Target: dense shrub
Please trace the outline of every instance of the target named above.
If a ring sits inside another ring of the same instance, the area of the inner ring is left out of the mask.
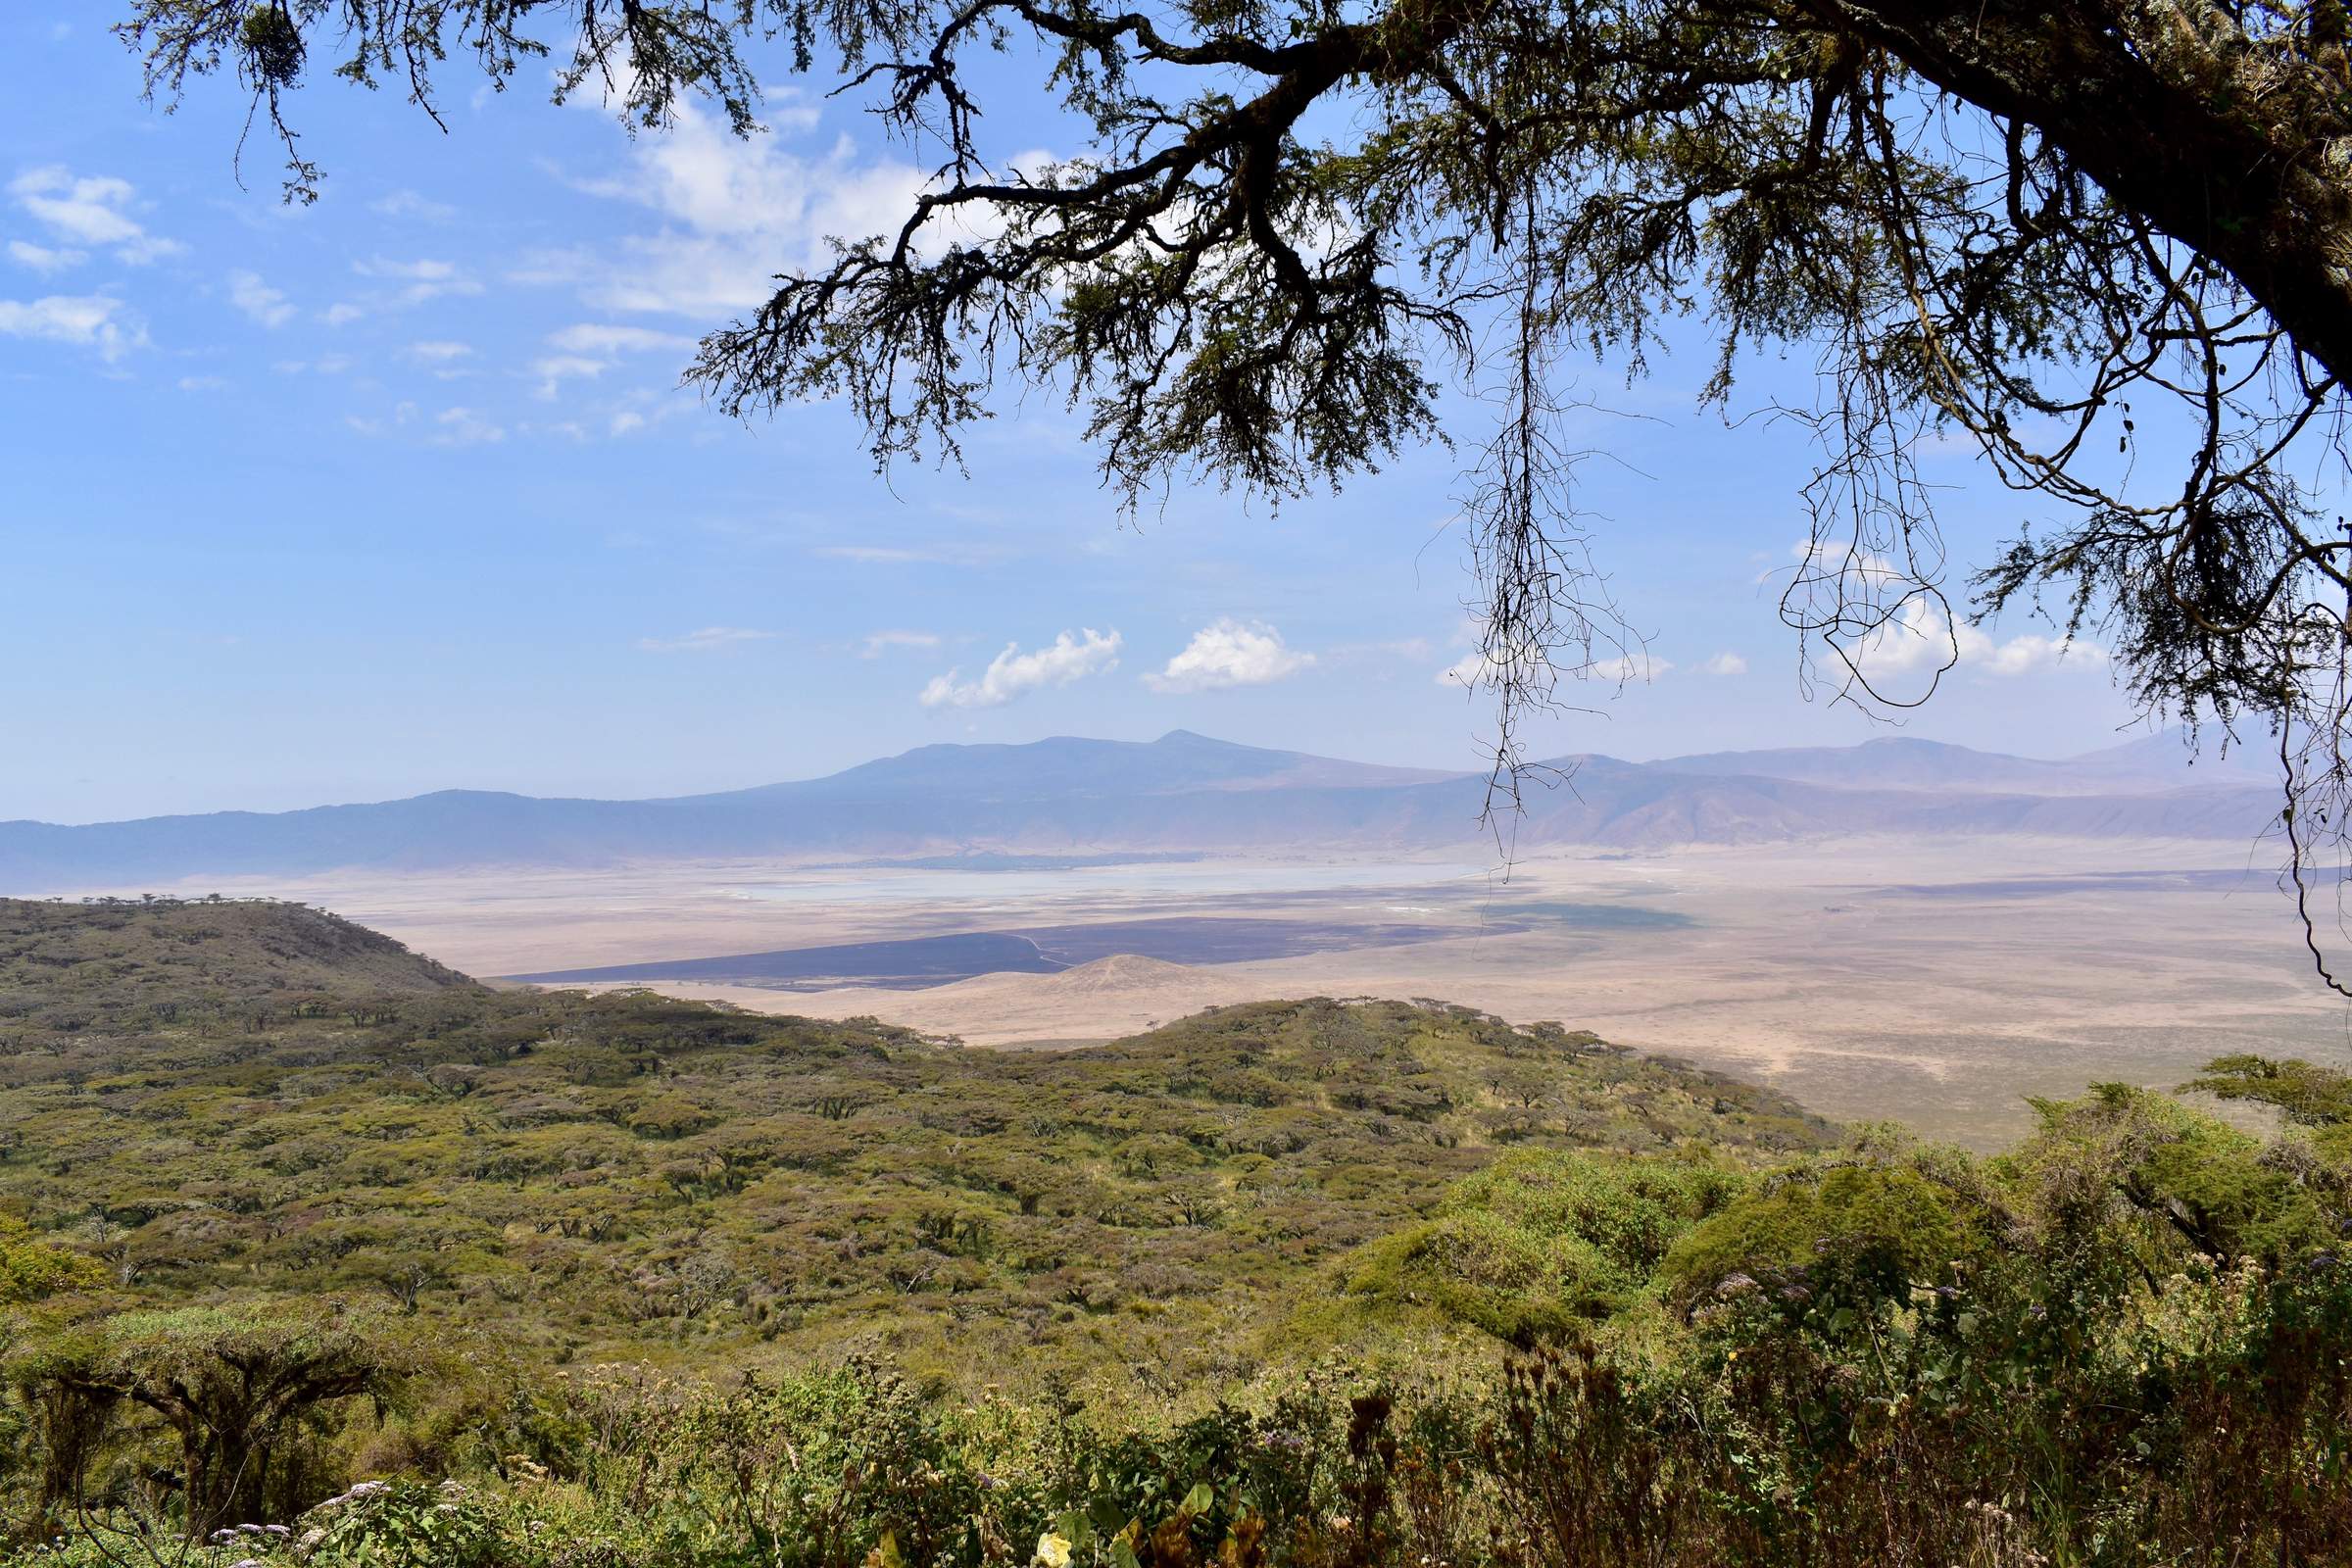
[[[2276,1107],[2291,1125],[2258,1138],[2172,1097],[2116,1085],[2041,1105],[2035,1135],[1989,1161],[1870,1131],[1839,1137],[1762,1093],[1459,1008],[1316,1002],[1223,1009],[1096,1053],[990,1056],[869,1025],[744,1018],[651,998],[496,997],[335,924],[306,923],[269,994],[208,1016],[166,971],[134,967],[135,1012],[85,983],[17,1004],[43,1022],[41,1053],[0,1056],[0,1501],[21,1562],[209,1568],[2309,1568],[2352,1562],[2352,1088],[2326,1069],[2244,1056],[2216,1063],[2200,1090]],[[98,960],[188,908],[64,925]],[[329,986],[334,962],[363,963],[365,993]],[[220,930],[251,943],[268,930],[232,908]]]

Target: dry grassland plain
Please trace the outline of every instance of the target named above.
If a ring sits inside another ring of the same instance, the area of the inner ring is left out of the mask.
[[[655,989],[769,1011],[837,1018],[864,1013],[988,1047],[1044,1047],[1095,1043],[1220,1004],[1313,995],[1445,998],[1522,1022],[1548,1019],[1773,1085],[1839,1120],[1897,1120],[1925,1135],[1990,1149],[2014,1139],[2032,1120],[2027,1096],[2072,1094],[2092,1080],[2177,1085],[2217,1053],[2246,1050],[2352,1063],[2352,1016],[2312,980],[2268,846],[1977,839],[1939,843],[1833,842],[1628,857],[1554,855],[1519,860],[1504,878],[1468,848],[1450,861],[1275,863],[1254,860],[989,874],[723,862],[413,877],[369,873],[217,889],[295,898],[336,910],[478,976],[493,976],[969,932],[1194,915],[1440,926],[1446,934],[1411,944],[1208,965],[1112,957],[1055,974],[992,974],[919,990],[850,986],[810,990],[654,981]],[[1612,908],[1646,923],[1612,925]],[[1565,918],[1527,911],[1568,906]]]

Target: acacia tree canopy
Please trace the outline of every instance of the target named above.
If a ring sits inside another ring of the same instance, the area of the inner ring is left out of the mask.
[[[2345,0],[1170,0],[1136,11],[1059,0],[127,0],[122,34],[166,100],[206,73],[233,74],[285,142],[291,199],[310,199],[319,177],[287,121],[305,68],[402,86],[426,113],[453,57],[502,83],[529,60],[552,59],[561,96],[596,87],[650,126],[701,94],[748,132],[760,103],[752,53],[781,40],[798,70],[831,69],[890,128],[936,150],[936,175],[894,232],[844,236],[825,270],[785,273],[758,313],[708,337],[689,376],[734,415],[838,397],[862,420],[877,460],[945,456],[1004,381],[1050,384],[1087,411],[1106,479],[1131,502],[1183,475],[1287,496],[1343,481],[1440,429],[1441,376],[1461,376],[1500,404],[1463,505],[1482,579],[1487,679],[1500,702],[1496,784],[1507,797],[1519,762],[1513,721],[1623,639],[1568,491],[1574,460],[1555,439],[1563,355],[1620,354],[1637,368],[1662,321],[1704,310],[1720,350],[1707,397],[1729,399],[1740,353],[1770,343],[1816,355],[1819,398],[1793,409],[1821,453],[1803,499],[1813,536],[1783,612],[1842,698],[1907,702],[1874,685],[1873,654],[1924,634],[1958,652],[1932,500],[1915,462],[1923,435],[1960,436],[2036,514],[1967,579],[1975,614],[2039,603],[2072,634],[2096,629],[2150,713],[2277,747],[2296,891],[2340,883],[2352,766],[2343,750],[2352,542],[2332,516],[2352,337],[2352,70]],[[1021,50],[1087,136],[1067,162],[1014,169],[982,143],[975,55]]]

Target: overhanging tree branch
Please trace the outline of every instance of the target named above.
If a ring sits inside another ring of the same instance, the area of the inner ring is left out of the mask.
[[[2295,872],[2346,852],[2352,774],[2340,741],[2352,698],[2347,552],[2327,516],[2346,475],[2339,437],[2352,360],[2352,81],[2341,0],[1231,0],[1107,12],[1082,0],[124,0],[152,89],[168,99],[207,71],[233,70],[275,122],[304,64],[334,44],[352,80],[396,76],[429,110],[434,69],[463,52],[497,83],[540,54],[559,60],[559,96],[599,81],[635,123],[660,124],[699,93],[748,131],[759,90],[745,51],[775,39],[808,71],[821,49],[888,129],[936,147],[938,174],[891,234],[840,236],[830,265],[782,277],[763,308],[708,339],[690,375],[733,415],[838,397],[864,424],[877,462],[945,457],[1006,379],[1057,388],[1086,411],[1106,479],[1131,506],[1184,474],[1282,497],[1353,478],[1440,429],[1440,378],[1510,391],[1464,500],[1504,759],[1519,711],[1550,701],[1549,672],[1599,671],[1591,638],[1620,633],[1567,487],[1576,457],[1552,434],[1564,352],[1619,357],[1639,374],[1664,321],[1704,312],[1719,351],[1707,398],[1728,407],[1744,354],[1777,342],[1816,353],[1820,396],[1778,409],[1819,443],[1819,468],[1801,498],[1812,537],[1783,609],[1838,693],[1875,709],[1922,699],[1889,676],[1956,659],[1961,645],[1921,443],[1959,438],[2038,514],[1973,579],[1976,614],[2041,601],[2065,640],[2096,631],[2148,711],[2230,735],[2249,724],[2280,737]],[[978,139],[981,104],[962,68],[975,51],[1027,47],[1088,145],[1057,166],[1003,169]]]

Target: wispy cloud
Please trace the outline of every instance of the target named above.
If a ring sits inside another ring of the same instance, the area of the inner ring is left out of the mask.
[[[1563,677],[1621,686],[1648,682],[1677,667],[1672,662],[1638,651],[1628,654],[1597,658],[1583,663],[1558,662],[1557,673]],[[1496,686],[1505,671],[1482,652],[1472,651],[1436,674],[1438,684],[1478,689]],[[1563,660],[1568,656],[1555,654],[1554,659]]]
[[[920,631],[893,629],[874,632],[864,637],[860,653],[861,659],[874,659],[887,652],[902,650],[931,650],[941,646],[943,640],[938,634]]]
[[[137,195],[131,183],[112,176],[78,176],[63,167],[51,166],[28,171],[11,181],[9,189],[18,206],[57,237],[76,246],[109,249],[118,260],[129,265],[144,265],[185,249],[176,241],[151,234],[131,212]]]
[[[50,275],[79,266],[87,260],[87,253],[81,250],[45,247],[23,240],[10,240],[8,247],[9,255],[18,265],[43,275]]]
[[[829,240],[895,233],[930,177],[918,164],[862,151],[846,135],[819,142],[798,140],[818,128],[821,114],[812,104],[785,102],[765,116],[771,133],[747,140],[733,135],[722,121],[685,105],[663,134],[633,140],[621,175],[573,181],[580,190],[643,207],[662,220],[659,232],[626,237],[612,250],[535,257],[514,276],[576,285],[591,304],[612,312],[675,314],[700,322],[723,318],[766,300],[779,267],[822,268],[832,257]],[[918,239],[918,249],[993,230],[999,220],[993,211],[942,211]],[[1041,152],[1011,158],[1004,169],[1035,170],[1052,160]]]
[[[353,270],[363,276],[400,280],[428,287],[440,292],[467,291],[469,284],[456,264],[435,259],[423,258],[404,261],[385,258],[381,255],[353,262]],[[469,285],[472,291],[478,292],[478,285]]]
[[[557,397],[564,380],[595,379],[616,367],[623,356],[653,352],[681,354],[694,347],[694,340],[680,335],[616,323],[578,323],[551,333],[547,341],[556,352],[533,361],[529,372],[541,381],[535,394],[543,400]]]
[[[812,553],[821,558],[875,564],[944,564],[959,559],[946,552],[912,548],[849,545],[817,547]]]
[[[1023,654],[1016,643],[1006,645],[976,680],[962,681],[959,669],[952,669],[929,682],[920,694],[920,703],[927,708],[949,707],[969,708],[1001,706],[1041,687],[1068,685],[1084,677],[1104,673],[1116,667],[1123,638],[1115,630],[1105,634],[1087,627],[1075,635],[1064,630],[1053,644]]]
[[[102,358],[111,363],[146,341],[144,329],[126,313],[121,301],[106,296],[51,296],[27,302],[0,299],[0,335],[96,348]]]
[[[470,409],[463,407],[451,407],[435,416],[434,444],[460,447],[496,443],[505,440],[507,432],[503,427]]]
[[[230,303],[238,310],[256,322],[272,329],[281,326],[295,316],[295,309],[282,291],[269,285],[255,271],[240,269],[230,271],[227,277]]]
[[[1715,654],[1695,666],[1699,672],[1710,675],[1727,677],[1744,675],[1749,667],[1744,658],[1738,653],[1726,651]]]
[[[625,353],[661,352],[675,353],[693,350],[697,342],[689,336],[617,323],[576,323],[550,334],[549,345],[564,353],[611,358]]]
[[[456,217],[456,209],[448,204],[428,199],[414,190],[402,189],[376,199],[368,204],[370,210],[382,216],[415,219],[437,222],[446,221]]]
[[[602,360],[572,355],[558,355],[540,358],[532,363],[530,371],[541,380],[535,395],[542,399],[554,399],[559,393],[563,382],[567,379],[595,379],[611,367],[610,363]]]
[[[329,325],[344,325],[375,311],[410,307],[447,296],[471,296],[483,293],[483,285],[454,262],[428,258],[402,260],[376,256],[356,260],[351,264],[354,274],[387,285],[365,299],[339,302],[322,315]]]
[[[389,419],[347,415],[345,420],[346,426],[361,434],[374,439],[386,436],[396,429],[414,425],[419,417],[419,411],[414,402],[404,401],[396,405]],[[451,410],[450,414],[462,414],[462,410]]]
[[[1169,660],[1162,670],[1145,675],[1146,684],[1161,692],[1182,693],[1268,684],[1290,676],[1314,663],[1314,656],[1288,648],[1277,630],[1262,623],[1244,623],[1227,616],[1197,632],[1185,649]]]
[[[777,634],[771,631],[725,626],[709,626],[672,638],[640,638],[636,645],[642,651],[654,653],[706,653],[722,651],[751,643],[773,639]]]
[[[1566,672],[1574,676],[1611,684],[1647,683],[1677,667],[1672,662],[1641,652],[1595,660],[1585,665],[1572,668]]]

